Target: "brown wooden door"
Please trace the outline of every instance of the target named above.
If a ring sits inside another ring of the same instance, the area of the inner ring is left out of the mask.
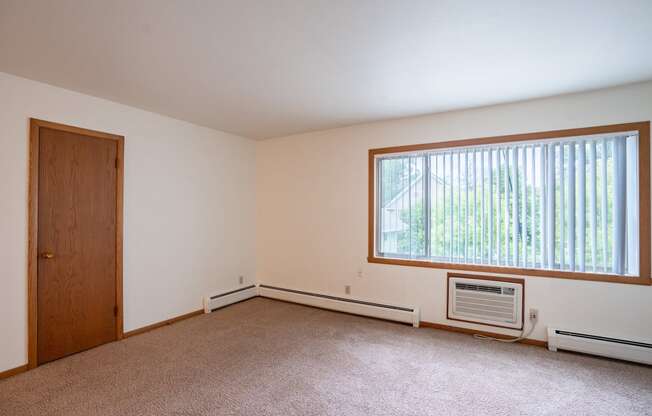
[[[116,339],[116,247],[117,173],[117,141],[41,127],[39,144],[38,193],[37,343],[38,364],[42,364]]]

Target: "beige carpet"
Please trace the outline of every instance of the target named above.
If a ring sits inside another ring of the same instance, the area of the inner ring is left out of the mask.
[[[652,415],[652,368],[568,353],[552,353],[538,347],[501,344],[477,340],[469,336],[428,329],[415,329],[408,326],[257,298],[224,309],[63,359],[0,382],[0,415],[339,415]]]

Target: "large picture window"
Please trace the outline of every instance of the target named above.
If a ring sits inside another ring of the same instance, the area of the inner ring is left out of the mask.
[[[649,229],[649,122],[624,125],[442,143],[370,150],[370,219],[370,261],[399,264],[462,269],[496,271],[547,276],[640,283],[649,283],[650,240]]]

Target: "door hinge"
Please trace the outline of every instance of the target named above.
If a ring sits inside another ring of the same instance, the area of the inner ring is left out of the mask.
[[[119,160],[117,157],[115,160],[115,168],[118,169],[119,167]]]
[[[116,305],[113,310],[114,316],[116,316],[117,318],[118,314],[118,306]]]

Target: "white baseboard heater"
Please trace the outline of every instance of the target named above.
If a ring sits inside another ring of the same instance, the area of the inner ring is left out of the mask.
[[[204,297],[204,312],[208,313],[229,305],[254,297],[258,295],[257,288],[254,284],[246,287],[241,288],[226,292],[208,295]]]
[[[558,328],[548,327],[548,347],[550,351],[564,350],[573,351],[641,363],[652,365],[652,343],[608,337],[598,335],[584,332],[565,330]]]
[[[414,327],[418,327],[420,317],[418,308],[385,304],[379,303],[308,292],[265,285],[258,285],[258,294],[260,296],[302,304],[337,311],[383,319],[412,324]]]

